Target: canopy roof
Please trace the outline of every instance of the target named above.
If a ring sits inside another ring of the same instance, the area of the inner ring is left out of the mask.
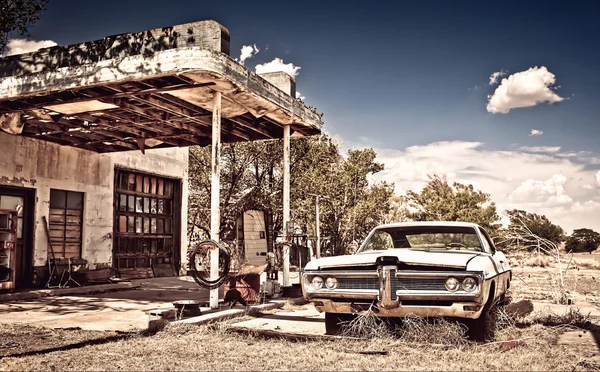
[[[99,152],[107,152],[166,147],[210,144],[211,132],[212,101],[215,90],[222,92],[222,141],[231,142],[283,138],[283,125],[290,124],[296,135],[312,135],[320,133],[322,125],[320,116],[312,109],[229,57],[229,32],[215,21],[204,21],[138,33],[124,34],[82,44],[49,48],[32,53],[0,58],[0,129],[7,132]]]

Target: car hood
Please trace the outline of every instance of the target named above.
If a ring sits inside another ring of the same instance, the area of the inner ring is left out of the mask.
[[[310,261],[306,266],[306,270],[311,270],[329,268],[342,268],[356,266],[362,266],[375,265],[381,257],[388,257],[397,258],[399,262],[411,265],[418,265],[448,267],[466,269],[467,263],[474,257],[488,254],[481,252],[451,251],[453,252],[431,250],[431,251],[407,250],[396,250],[372,251],[350,255],[328,257]]]

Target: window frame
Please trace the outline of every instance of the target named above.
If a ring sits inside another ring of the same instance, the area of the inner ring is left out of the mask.
[[[47,252],[48,258],[63,259],[73,259],[75,260],[82,259],[83,245],[83,227],[85,208],[85,193],[78,191],[50,188],[48,228],[50,235],[49,239],[52,245],[52,252]],[[67,245],[78,245],[76,256],[67,256]],[[55,197],[53,203],[53,193],[64,193],[64,205],[60,205]],[[70,203],[70,197],[72,195],[81,198],[80,203],[76,202],[75,208]],[[59,231],[61,230],[53,227],[62,227],[62,237],[51,236],[53,231]],[[78,230],[68,228],[70,227],[78,227],[79,233],[77,237],[69,237],[68,234]],[[64,220],[61,222],[57,222],[53,219],[60,217]],[[77,222],[68,222],[69,218],[73,220],[77,219]],[[61,211],[62,213],[53,213],[53,211]],[[62,247],[57,251],[59,243]],[[73,212],[78,211],[78,215]]]

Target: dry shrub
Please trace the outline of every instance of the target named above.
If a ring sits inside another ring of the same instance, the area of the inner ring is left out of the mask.
[[[599,270],[600,268],[600,261],[597,260],[592,258],[593,259],[587,258],[575,258],[571,264],[571,268],[578,268],[595,270]]]
[[[537,267],[542,267],[540,268],[548,267],[550,263],[550,262],[549,258],[545,257],[539,257],[535,256],[537,257],[531,257],[527,258],[524,262],[524,266]]]
[[[404,319],[401,326],[396,329],[396,333],[400,341],[413,344],[414,343],[449,346],[461,348],[470,344],[466,336],[467,328],[464,324],[447,320],[443,318],[439,318],[429,319],[417,317],[409,317]]]
[[[377,338],[389,338],[393,336],[393,332],[387,323],[374,312],[371,307],[366,311],[358,315],[350,321],[346,322],[342,325],[340,334],[343,336],[350,337],[370,339]]]
[[[534,315],[532,322],[546,326],[552,327],[561,326],[569,326],[584,329],[589,329],[593,325],[590,320],[590,315],[582,313],[580,309],[576,308],[571,308],[563,314],[557,314],[551,311],[544,313],[540,312]]]
[[[412,344],[445,346],[458,347],[462,347],[469,344],[466,336],[467,330],[466,326],[460,323],[447,320],[443,318],[434,318],[430,319],[418,317],[410,317],[402,318],[397,325],[392,319],[381,318],[371,309],[362,313],[352,320],[343,325],[341,335],[349,337],[368,339],[395,339],[396,342]]]

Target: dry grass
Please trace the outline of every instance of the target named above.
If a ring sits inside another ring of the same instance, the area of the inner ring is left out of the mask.
[[[2,359],[0,370],[209,370],[436,370],[586,370],[594,361],[569,358],[569,350],[562,346],[553,346],[546,327],[535,325],[527,333],[539,336],[506,351],[500,344],[476,345],[468,343],[459,348],[453,347],[438,348],[410,340],[424,340],[417,337],[419,332],[435,333],[440,325],[430,325],[437,328],[424,329],[422,324],[410,329],[410,337],[393,340],[389,338],[366,340],[292,342],[283,340],[265,340],[255,337],[230,334],[213,326],[184,326],[170,327],[155,336],[135,339],[38,356]],[[364,355],[365,352],[372,352],[380,355]],[[513,337],[518,338],[519,334],[510,333]],[[558,354],[566,357],[556,358]]]

